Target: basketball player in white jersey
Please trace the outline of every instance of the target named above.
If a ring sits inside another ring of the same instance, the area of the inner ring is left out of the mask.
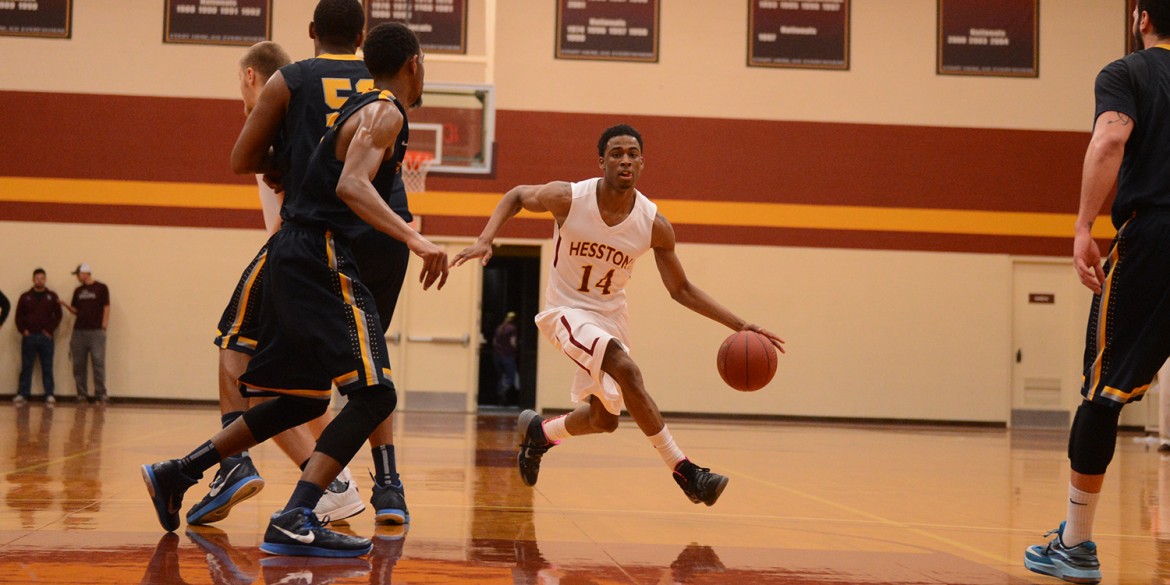
[[[604,131],[598,145],[602,177],[575,183],[554,182],[538,186],[519,186],[509,191],[498,205],[477,241],[454,257],[452,264],[457,266],[472,258],[481,258],[485,266],[492,256],[492,242],[503,225],[521,210],[551,213],[556,221],[553,266],[546,289],[546,309],[535,318],[543,335],[578,366],[571,392],[572,400],[582,404],[568,415],[546,420],[531,409],[521,413],[519,421],[521,440],[518,463],[522,480],[529,486],[536,484],[542,455],[559,442],[573,436],[615,431],[624,407],[672,471],[677,483],[692,502],[714,505],[729,479],[692,463],[676,445],[643,381],[638,367],[629,354],[628,316],[625,289],[636,259],[652,248],[662,281],[674,299],[691,310],[736,330],[751,330],[765,335],[783,353],[783,340],[756,325],[747,323],[689,282],[675,251],[675,234],[668,220],[657,212],[656,205],[634,188],[643,167],[641,135],[629,125],[617,125]]]
[[[291,63],[291,59],[281,46],[271,41],[263,41],[250,47],[241,59],[239,72],[240,90],[246,116],[251,114],[257,103],[261,92],[270,77],[282,67]],[[267,183],[262,174],[256,175],[265,228],[269,237],[280,228],[280,209],[283,202],[283,192],[279,192]]]

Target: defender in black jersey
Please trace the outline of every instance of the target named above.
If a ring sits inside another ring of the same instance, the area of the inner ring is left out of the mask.
[[[282,67],[265,88],[233,152],[233,165],[272,165],[278,176],[283,173],[285,203],[295,201],[308,159],[327,128],[332,125],[345,98],[374,85],[366,65],[354,55],[365,19],[361,7],[354,0],[321,0],[310,28],[318,57]],[[263,247],[243,274],[221,318],[215,342],[220,351],[220,401],[243,401],[237,381],[255,350],[260,328],[259,309],[262,300],[267,247]],[[354,235],[351,246],[356,263],[378,309],[383,334],[389,327],[408,266],[410,252],[404,243],[365,225],[363,233]],[[379,510],[377,522],[404,523],[410,518],[396,464],[392,422],[386,422],[385,429],[374,432],[372,457],[377,478],[392,491],[376,491],[371,500]],[[365,508],[347,468],[328,490],[316,512],[336,520],[360,513]],[[315,440],[331,418],[330,414],[276,437],[279,446],[300,466],[311,456]],[[213,522],[225,517],[233,505],[243,500],[223,493],[233,491],[228,487],[211,494],[189,512],[188,522]],[[399,181],[388,190],[391,207],[406,221],[411,221],[404,185]],[[221,472],[236,468],[234,458],[221,464]],[[239,416],[246,407],[246,403],[232,414]],[[239,469],[254,470],[249,461]],[[222,482],[218,473],[212,489]],[[223,416],[225,426],[235,418]]]
[[[397,173],[408,139],[405,110],[388,90],[373,90],[351,98],[341,109],[336,124],[325,133],[307,165],[299,196],[287,201],[283,209],[284,227],[270,240],[268,286],[261,309],[260,347],[240,379],[241,386],[254,393],[282,393],[293,389],[300,395],[328,399],[334,382],[341,393],[380,384],[393,388],[378,311],[367,288],[363,284],[351,251],[351,243],[370,228],[338,194],[344,165],[338,143],[346,122],[367,107],[383,102],[391,104],[398,112],[401,127],[391,143],[388,159],[381,163],[372,179],[367,178],[383,206],[390,210],[388,199],[396,183],[402,185]],[[387,230],[405,241],[408,229],[401,212],[392,212],[397,221]],[[305,368],[305,360],[321,353],[318,368]]]
[[[1125,404],[1142,399],[1159,367],[1170,357],[1170,164],[1170,18],[1170,0],[1138,0],[1133,15],[1133,32],[1141,50],[1107,65],[1096,78],[1096,118],[1084,165],[1079,211],[1075,226],[1074,265],[1082,283],[1095,293],[1088,321],[1081,393],[1084,398],[1076,413],[1070,434],[1068,450],[1072,470],[1067,518],[1053,533],[1057,536],[1046,545],[1035,545],[1026,549],[1025,564],[1030,570],[1078,583],[1097,583],[1102,577],[1091,529],[1106,470],[1115,451],[1120,410]],[[1111,216],[1117,233],[1103,267],[1101,252],[1090,231],[1115,183],[1117,188]]]
[[[320,0],[308,29],[317,57],[264,71],[269,75],[256,96],[244,95],[249,117],[233,152],[233,164],[265,159],[288,172],[290,184],[304,168],[312,152],[340,105],[359,88],[372,87],[373,81],[364,63],[355,54],[363,36],[364,12],[357,0]],[[256,347],[260,324],[259,316],[268,246],[264,246],[244,271],[219,321],[215,343],[219,348],[219,391],[224,428],[246,411],[249,401],[239,390],[238,379]],[[264,483],[246,451],[239,456],[224,459],[211,484],[209,494],[189,510],[187,519],[190,524],[206,524],[224,519],[235,505],[259,492]],[[358,514],[366,508],[348,469],[330,487],[317,512],[337,520]],[[280,447],[298,467],[309,459],[317,437],[332,417],[328,415],[275,437]],[[376,272],[398,269],[404,274],[409,252],[398,242],[388,244],[376,240]],[[379,279],[376,298],[392,307],[397,299],[402,280]],[[393,467],[392,443],[383,448],[391,454],[379,453],[376,462],[389,462],[386,467]],[[267,60],[250,58],[257,44],[244,57],[256,66]],[[296,189],[288,189],[281,198],[294,196]]]
[[[307,170],[303,203],[291,207],[284,226],[270,241],[266,276],[268,287],[261,308],[262,327],[257,354],[240,380],[249,387],[279,394],[276,399],[255,406],[186,457],[144,466],[143,474],[161,522],[168,530],[177,525],[182,493],[225,454],[235,453],[322,414],[328,406],[328,390],[334,382],[349,396],[347,404],[321,436],[286,507],[272,516],[261,550],[273,554],[316,556],[358,556],[370,551],[370,540],[340,534],[324,528],[312,511],[325,488],[370,435],[392,413],[396,400],[379,321],[370,293],[359,280],[346,239],[362,221],[402,241],[423,260],[422,282],[425,290],[437,281],[440,289],[447,279],[447,254],[413,230],[390,207],[373,182],[381,174],[392,174],[406,116],[393,94],[412,104],[421,98],[424,73],[418,40],[404,24],[390,23],[373,28],[364,46],[365,59],[380,90],[355,99],[354,107],[345,109],[344,120],[325,137]],[[279,368],[268,367],[284,357],[292,357]],[[346,214],[336,202],[351,210]],[[293,356],[275,356],[288,351]]]

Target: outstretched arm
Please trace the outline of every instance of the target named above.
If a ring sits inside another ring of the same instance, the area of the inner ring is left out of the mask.
[[[403,123],[403,117],[396,107],[388,102],[376,102],[365,107],[345,122],[337,148],[345,148],[343,168],[337,185],[337,195],[354,213],[371,226],[407,244],[410,250],[424,260],[420,280],[425,290],[438,279],[438,288],[442,288],[448,276],[447,255],[441,248],[424,238],[391,209],[371,183],[387,155],[393,152],[394,143]],[[348,147],[344,144],[348,138]]]
[[[492,243],[503,225],[523,209],[532,212],[551,212],[558,223],[563,222],[571,205],[572,195],[570,183],[564,182],[552,182],[544,185],[522,185],[509,190],[498,204],[488,222],[476,242],[458,253],[452,260],[452,266],[459,266],[468,260],[474,258],[482,258],[482,264],[486,266],[492,255]]]
[[[1092,237],[1092,226],[1116,181],[1123,157],[1126,143],[1133,129],[1133,121],[1128,115],[1113,111],[1102,112],[1095,122],[1092,137],[1084,159],[1079,211],[1075,226],[1074,248],[1073,255],[1075,268],[1082,284],[1097,294],[1101,293],[1105,276],[1101,264],[1100,248]]]
[[[654,221],[651,244],[662,281],[673,299],[689,309],[724,325],[735,331],[748,330],[757,332],[766,336],[781,353],[785,351],[783,345],[784,341],[776,335],[755,324],[748,323],[730,311],[689,281],[675,251],[676,240],[673,227],[665,217],[658,213]]]
[[[278,70],[265,85],[258,99],[256,107],[248,116],[231,154],[231,164],[233,172],[240,174],[263,174],[276,170],[275,159],[271,147],[275,141],[286,114],[291,94],[282,74]]]

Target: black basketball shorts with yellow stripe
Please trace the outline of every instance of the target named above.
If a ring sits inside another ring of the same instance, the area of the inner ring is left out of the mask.
[[[1129,402],[1141,400],[1156,373],[1170,355],[1170,208],[1140,210],[1119,229],[1104,265],[1106,277],[1101,294],[1094,296],[1087,327],[1083,376],[1082,394],[1087,400],[1118,409]]]

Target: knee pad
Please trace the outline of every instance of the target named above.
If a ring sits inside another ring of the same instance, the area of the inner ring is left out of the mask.
[[[324,414],[328,407],[329,400],[283,395],[259,404],[244,412],[243,417],[247,426],[258,444],[284,431],[314,419]]]
[[[347,395],[348,403],[322,433],[315,450],[331,457],[345,466],[373,431],[393,412],[397,400],[395,390],[391,387],[378,385],[355,391]]]
[[[1104,474],[1114,455],[1120,411],[1109,407],[1085,401],[1078,407],[1070,433],[1068,448],[1068,455],[1073,471],[1087,475],[1099,475]]]

